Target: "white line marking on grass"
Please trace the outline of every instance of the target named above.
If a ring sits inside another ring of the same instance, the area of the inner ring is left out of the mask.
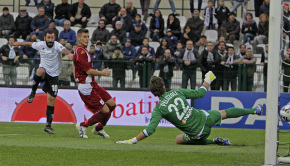
[[[16,136],[20,134],[18,134],[0,134],[0,136]]]

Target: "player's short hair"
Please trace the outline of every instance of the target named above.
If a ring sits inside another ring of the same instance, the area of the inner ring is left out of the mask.
[[[150,80],[150,85],[149,87],[151,92],[154,96],[158,96],[158,97],[162,96],[165,92],[164,88],[162,87],[164,87],[164,83],[161,77],[156,76],[152,76]]]
[[[82,28],[77,31],[77,36],[81,36],[83,32],[84,33],[89,33],[88,29],[87,29]]]
[[[55,31],[52,29],[47,29],[45,32],[44,36],[46,36],[48,34],[55,34]]]
[[[94,48],[96,47],[92,44],[91,46],[90,44],[90,47],[94,47]]]

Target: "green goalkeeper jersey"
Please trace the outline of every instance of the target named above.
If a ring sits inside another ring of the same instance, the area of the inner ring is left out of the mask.
[[[175,126],[186,134],[192,137],[198,137],[201,133],[204,127],[205,123],[208,113],[205,111],[196,109],[190,106],[186,100],[187,99],[194,99],[201,98],[206,95],[207,89],[204,85],[197,90],[187,89],[174,89],[170,91],[165,93],[159,98],[159,102],[154,109],[152,115],[150,122],[146,129],[143,130],[143,134],[147,137],[153,134],[161,119],[165,119],[170,122]]]

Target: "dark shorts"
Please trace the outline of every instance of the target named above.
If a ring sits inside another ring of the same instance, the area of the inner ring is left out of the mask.
[[[112,98],[110,94],[103,88],[96,83],[91,83],[92,89],[90,94],[89,95],[85,95],[83,94],[79,91],[80,96],[83,101],[88,109],[92,112],[94,113],[98,112],[102,109],[106,102],[110,100]]]
[[[46,73],[45,74],[45,75],[43,79],[42,78],[42,82],[45,82],[43,87],[42,89],[45,93],[49,93],[51,96],[56,97],[58,92],[58,85],[59,81],[58,76],[54,77],[51,76]]]

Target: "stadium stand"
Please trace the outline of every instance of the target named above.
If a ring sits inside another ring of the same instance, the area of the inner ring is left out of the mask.
[[[210,41],[215,43],[218,39],[218,32],[215,30],[206,30],[204,34],[207,38],[207,41]]]

